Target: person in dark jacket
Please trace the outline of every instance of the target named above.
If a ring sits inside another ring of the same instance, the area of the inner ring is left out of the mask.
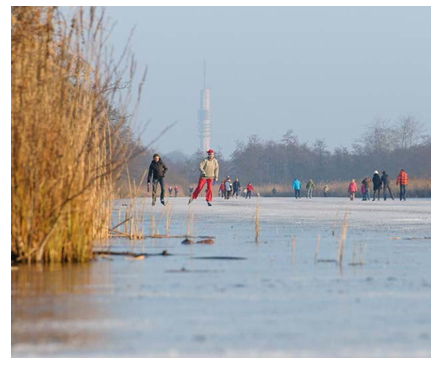
[[[388,175],[384,170],[382,173],[382,174],[381,178],[383,190],[383,194],[384,202],[387,198],[387,192],[386,192],[388,189],[391,198],[394,200],[391,190],[390,183],[390,179]]]
[[[378,201],[380,200],[380,196],[382,185],[381,179],[379,175],[378,171],[375,171],[372,179],[373,183],[373,190],[374,192],[373,197],[373,201],[375,201],[376,196],[376,192],[378,192]]]
[[[168,168],[159,156],[160,155],[155,153],[152,161],[149,167],[149,169],[147,181],[147,185],[150,186],[150,182],[152,181],[152,206],[156,205],[155,204],[156,198],[156,192],[158,183],[160,184],[161,190],[160,199],[162,204],[165,205],[164,197],[165,193],[165,187],[164,178]]]
[[[241,185],[239,181],[239,178],[235,178],[237,179],[233,182],[233,197],[235,194],[237,199],[238,198],[240,187]]]

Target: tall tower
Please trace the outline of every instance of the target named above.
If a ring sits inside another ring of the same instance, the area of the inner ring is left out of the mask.
[[[200,92],[200,107],[198,113],[198,126],[200,142],[200,150],[204,153],[210,149],[210,95],[210,91],[207,87],[206,74],[206,62],[204,59],[204,83],[203,88]]]

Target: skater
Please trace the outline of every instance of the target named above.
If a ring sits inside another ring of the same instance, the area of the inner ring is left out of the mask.
[[[252,191],[254,191],[254,187],[252,186],[251,182],[249,182],[246,187],[247,191],[245,198],[247,199],[247,198],[251,199]]]
[[[370,177],[367,177],[363,179],[362,184],[364,184],[365,188],[365,197],[364,201],[370,201],[370,186],[372,181]]]
[[[396,185],[400,184],[400,198],[401,202],[402,200],[406,201],[406,187],[408,184],[408,176],[404,169],[401,169],[396,181]]]
[[[156,205],[155,204],[156,198],[156,193],[158,182],[160,185],[161,190],[160,199],[162,204],[165,205],[164,197],[165,193],[165,185],[164,181],[165,175],[168,169],[167,167],[160,157],[156,152],[153,156],[153,159],[149,167],[147,182],[147,189],[149,190],[151,180],[152,182],[152,206]]]
[[[296,199],[299,198],[300,200],[301,196],[300,195],[301,183],[296,177],[295,180],[293,182],[292,187],[295,193],[295,197]]]
[[[379,175],[378,171],[375,171],[372,179],[373,183],[373,192],[374,190],[373,197],[373,201],[375,201],[376,197],[376,192],[378,192],[378,202],[380,199],[380,195],[382,184],[381,179]]]
[[[218,162],[214,156],[214,151],[211,149],[207,151],[208,157],[201,162],[199,166],[200,174],[198,184],[195,190],[189,199],[188,204],[189,204],[198,197],[205,183],[207,183],[206,200],[208,206],[212,206],[212,190],[213,180],[218,182],[219,166]]]
[[[240,186],[239,178],[235,178],[237,179],[233,182],[233,196],[235,195],[237,200],[239,194],[240,188],[241,184]]]
[[[363,183],[364,181],[361,182],[361,187],[362,201],[366,201],[366,188],[364,183]]]
[[[391,189],[390,184],[390,179],[386,171],[383,171],[382,174],[381,178],[383,190],[383,197],[385,202],[387,198],[387,192],[386,192],[388,189],[391,199],[394,200]]]
[[[329,186],[327,185],[325,185],[323,189],[323,193],[325,198],[328,196]]]
[[[313,190],[315,187],[315,185],[312,179],[311,179],[307,182],[306,186],[307,194],[307,198],[312,199],[312,196]]]
[[[219,187],[219,197],[224,198],[225,196],[225,180],[222,182],[221,183]]]
[[[174,197],[177,197],[178,195],[179,189],[176,185],[174,188]]]
[[[169,197],[172,197],[172,193],[173,189],[171,185],[168,189],[169,195]]]
[[[191,185],[189,188],[189,195],[191,196],[194,190],[194,189]]]
[[[230,178],[228,178],[225,183],[225,199],[229,200],[230,197],[232,193],[232,182]]]
[[[272,196],[275,197],[276,197],[277,191],[275,187],[273,187],[272,192]]]
[[[354,179],[353,178],[349,184],[348,189],[348,191],[350,196],[350,200],[353,201],[355,197],[355,193],[357,192],[357,187]]]

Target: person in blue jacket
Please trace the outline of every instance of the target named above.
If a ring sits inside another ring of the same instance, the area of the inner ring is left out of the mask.
[[[301,187],[301,183],[296,177],[295,180],[293,182],[292,187],[295,193],[295,198],[301,198],[300,191]]]

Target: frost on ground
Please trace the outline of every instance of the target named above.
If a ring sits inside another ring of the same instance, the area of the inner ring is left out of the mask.
[[[136,261],[128,261],[121,257],[101,258],[96,262],[85,265],[53,266],[47,268],[22,266],[12,274],[12,356],[174,356],[359,357],[429,357],[431,353],[431,200],[420,199],[366,202],[337,198],[296,199],[292,198],[260,198],[259,243],[254,242],[254,220],[257,198],[224,201],[215,197],[211,208],[200,198],[187,207],[187,198],[169,199],[172,216],[170,235],[186,234],[188,217],[193,217],[192,234],[199,236],[215,236],[214,245],[181,245],[181,238],[134,240],[117,238],[109,241],[112,250],[159,253],[166,249],[172,256],[154,256]],[[155,217],[154,230],[165,234],[165,208],[145,203],[143,230],[149,235],[151,214]],[[335,263],[341,227],[346,210],[348,226],[342,267]],[[116,201],[113,217],[114,225],[118,220],[118,208],[122,215],[130,201]],[[222,256],[246,258],[242,260],[203,259]],[[319,233],[320,239],[316,263],[315,258],[316,238]],[[359,263],[360,255],[364,265],[349,265]],[[139,211],[144,202],[138,200]]]

